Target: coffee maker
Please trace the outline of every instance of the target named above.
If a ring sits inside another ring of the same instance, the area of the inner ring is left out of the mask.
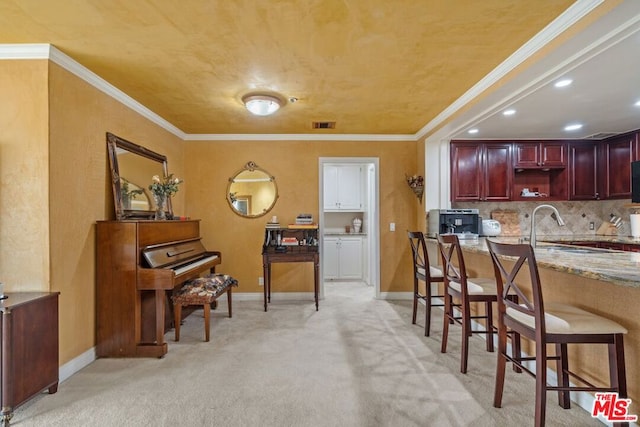
[[[434,237],[438,234],[453,234],[457,235],[459,239],[477,239],[480,231],[479,209],[435,209],[429,211],[428,218],[428,231],[427,236]]]

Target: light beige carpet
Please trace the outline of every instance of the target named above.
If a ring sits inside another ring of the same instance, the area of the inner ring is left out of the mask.
[[[453,325],[447,354],[440,354],[441,311],[434,310],[431,338],[424,337],[422,319],[419,325],[411,325],[411,301],[392,302],[373,299],[373,289],[360,284],[333,283],[326,286],[326,299],[320,302],[320,310],[316,313],[312,301],[284,302],[274,295],[268,313],[263,312],[262,301],[235,301],[233,319],[226,318],[226,301],[212,315],[211,341],[205,344],[202,311],[197,311],[187,318],[178,343],[173,342],[173,330],[166,334],[170,352],[162,359],[99,359],[61,384],[55,395],[42,394],[17,409],[12,422],[16,426],[425,426],[533,426],[534,379],[525,374],[516,374],[508,368],[503,409],[492,408],[495,353],[486,353],[482,338],[472,337],[468,375],[459,373],[460,327]],[[547,426],[603,426],[578,406],[566,411],[557,406],[556,394],[549,394]],[[419,319],[425,314],[421,305]]]

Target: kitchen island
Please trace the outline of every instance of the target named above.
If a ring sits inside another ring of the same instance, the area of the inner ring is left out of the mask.
[[[624,340],[628,396],[632,401],[630,413],[640,415],[640,253],[562,245],[543,241],[550,240],[557,242],[565,239],[554,236],[540,237],[535,252],[545,300],[571,304],[621,323],[628,331]],[[577,346],[569,345],[570,368],[586,379],[608,385],[609,378],[606,346],[587,345]],[[493,277],[494,273],[485,238],[461,240],[468,276],[483,277]],[[440,264],[436,239],[428,239],[427,243],[431,262]],[[520,243],[522,238],[515,237],[492,237],[488,239],[506,243]],[[598,237],[590,236],[589,240],[611,240],[612,236]],[[525,351],[533,355],[532,347],[525,347]],[[534,393],[534,384],[532,380],[530,392]],[[588,400],[580,400],[584,407]],[[577,241],[576,236],[566,240]],[[572,393],[572,399],[576,399],[576,393]]]

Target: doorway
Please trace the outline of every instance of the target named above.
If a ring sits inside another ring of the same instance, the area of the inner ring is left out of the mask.
[[[321,157],[319,161],[319,207],[320,261],[320,297],[325,298],[325,282],[334,284],[365,283],[377,299],[380,293],[379,228],[379,159],[371,157]],[[361,258],[355,258],[357,249],[361,251]]]

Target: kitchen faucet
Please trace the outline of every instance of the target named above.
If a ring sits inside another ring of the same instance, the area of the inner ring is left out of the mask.
[[[553,205],[543,204],[536,207],[533,211],[531,215],[531,225],[530,236],[529,241],[531,246],[535,248],[536,246],[536,239],[535,220],[535,216],[537,211],[542,208],[548,208],[552,210],[556,216],[556,220],[559,226],[564,226],[565,224],[558,211]]]

